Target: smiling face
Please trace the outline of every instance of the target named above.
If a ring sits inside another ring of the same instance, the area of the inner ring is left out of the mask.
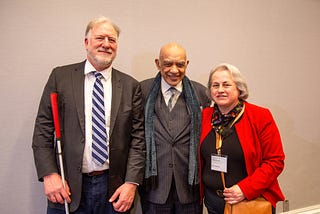
[[[211,84],[210,88],[211,96],[213,100],[218,106],[221,112],[221,113],[226,114],[230,111],[238,104],[240,92],[237,88],[233,78],[231,75],[230,71],[229,71],[225,69],[219,69],[212,74],[211,79]]]
[[[159,59],[155,59],[156,65],[157,67],[165,81],[171,86],[175,86],[184,78],[187,66],[189,62],[186,58],[186,53],[184,49],[180,46],[176,44],[168,44],[161,49]]]
[[[94,26],[89,32],[85,39],[85,47],[87,51],[87,58],[92,65],[94,66],[97,71],[100,71],[110,67],[113,61],[116,56],[118,43],[118,37],[117,33],[112,24],[107,22],[102,22],[104,23],[99,23]]]

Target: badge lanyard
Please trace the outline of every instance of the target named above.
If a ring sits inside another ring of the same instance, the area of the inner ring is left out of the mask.
[[[216,145],[217,155],[220,157],[222,157],[221,149],[223,140],[221,134],[220,134],[216,131],[215,130],[216,140]],[[245,103],[241,111],[229,126],[230,129],[239,119],[242,115],[244,111],[245,107]],[[224,189],[225,187],[225,182],[224,173],[225,172],[221,171],[220,170],[223,184]]]

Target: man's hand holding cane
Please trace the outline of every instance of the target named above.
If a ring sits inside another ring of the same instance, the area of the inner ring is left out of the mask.
[[[57,203],[58,202],[65,205],[65,210],[66,214],[69,214],[69,208],[68,203],[72,202],[69,196],[70,194],[70,190],[65,179],[63,162],[62,155],[61,138],[60,125],[58,107],[58,94],[56,93],[51,93],[50,98],[52,110],[56,141],[57,152],[59,161],[60,171],[61,177],[59,174],[55,173],[50,174],[44,177],[45,189],[45,193],[50,201]]]
[[[69,187],[66,181],[65,185],[66,187],[64,188],[61,177],[58,173],[55,173],[48,175],[43,178],[44,180],[44,191],[48,199],[49,200],[54,203],[57,203],[64,204],[64,200],[66,200],[69,204],[71,201],[70,195],[71,195]]]

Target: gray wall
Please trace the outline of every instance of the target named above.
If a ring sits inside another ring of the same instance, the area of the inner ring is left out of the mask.
[[[0,96],[1,100],[0,117],[1,154],[0,159],[0,207],[1,213],[22,213],[39,214],[45,212],[45,200],[42,184],[37,181],[31,148],[31,144],[34,122],[41,93],[49,74],[54,66],[81,61],[86,57],[83,42],[85,26],[90,19],[101,14],[110,17],[122,28],[118,56],[114,66],[141,80],[155,75],[154,57],[157,57],[160,46],[171,41],[179,42],[187,49],[190,62],[188,70],[189,77],[206,85],[209,70],[222,61],[238,66],[248,81],[250,92],[249,101],[270,108],[277,122],[281,132],[286,156],[286,165],[284,171],[279,178],[282,189],[290,203],[290,210],[320,203],[319,172],[320,152],[320,136],[319,132],[320,108],[319,94],[320,68],[319,54],[320,46],[320,0],[228,0],[224,1],[218,0],[195,1],[175,0],[154,1],[146,0],[121,0],[113,1],[93,0],[89,1],[73,0],[0,0],[0,25],[1,29],[0,40]],[[283,209],[280,202],[279,210]]]

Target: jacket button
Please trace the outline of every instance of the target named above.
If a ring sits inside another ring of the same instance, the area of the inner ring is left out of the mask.
[[[173,167],[173,164],[171,163],[170,162],[168,166],[171,168]]]

